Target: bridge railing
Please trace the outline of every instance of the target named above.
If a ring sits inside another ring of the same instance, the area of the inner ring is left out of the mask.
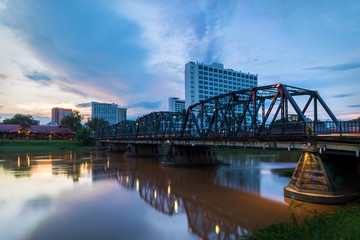
[[[246,138],[250,137],[254,138],[269,137],[279,137],[302,136],[331,136],[354,137],[360,137],[360,122],[351,121],[347,122],[317,121],[319,122],[293,122],[285,123],[267,124],[263,127],[257,126],[256,127],[244,126],[240,128],[232,127],[221,127],[203,128],[199,130],[195,129],[188,129],[182,130],[178,129],[172,130],[158,130],[155,132],[124,132],[126,133],[117,132],[111,127],[107,126],[101,131],[96,131],[95,138],[118,139],[139,139],[170,138]]]

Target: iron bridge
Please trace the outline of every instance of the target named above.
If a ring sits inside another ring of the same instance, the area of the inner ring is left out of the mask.
[[[300,88],[282,84],[278,84],[240,90],[216,96],[192,105],[184,113],[160,111],[150,113],[140,117],[135,121],[122,121],[117,124],[97,129],[93,137],[100,141],[109,141],[121,143],[138,143],[159,144],[221,146],[258,148],[297,149],[309,151],[313,150],[321,152],[325,151],[350,152],[359,156],[360,146],[360,122],[352,121],[339,121],[317,91]],[[319,109],[324,112],[329,120],[325,121],[319,121]]]

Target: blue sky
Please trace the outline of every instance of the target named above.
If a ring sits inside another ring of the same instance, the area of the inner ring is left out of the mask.
[[[282,0],[222,1],[178,1],[66,0],[59,1],[37,0],[0,0],[0,116],[4,118],[15,113],[33,114],[44,123],[50,120],[50,109],[55,106],[77,109],[84,115],[90,114],[89,101],[115,102],[123,107],[129,107],[128,114],[131,119],[148,112],[168,109],[167,103],[170,96],[184,98],[184,64],[189,61],[197,61],[206,63],[221,62],[226,68],[259,74],[259,85],[267,85],[279,82],[300,87],[318,90],[339,119],[351,119],[360,116],[360,1],[286,1]]]

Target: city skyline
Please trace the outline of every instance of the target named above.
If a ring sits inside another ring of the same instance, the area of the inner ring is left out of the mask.
[[[185,99],[184,64],[190,60],[206,63],[219,62],[229,68],[259,74],[258,86],[281,83],[318,91],[339,119],[351,119],[360,117],[360,94],[357,90],[360,86],[358,78],[360,74],[360,2],[347,0],[346,4],[337,1],[301,2],[275,1],[174,1],[130,1],[92,1],[88,2],[74,1],[51,2],[47,1],[10,1],[0,0],[0,48],[2,53],[0,57],[0,115],[2,119],[14,113],[30,114],[43,123],[49,122],[51,110],[54,106],[79,110],[81,114],[91,114],[90,105],[92,101],[115,103],[128,108],[128,118],[133,119],[148,112],[168,109],[168,97],[173,96]]]

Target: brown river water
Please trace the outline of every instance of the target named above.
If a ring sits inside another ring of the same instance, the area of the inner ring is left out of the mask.
[[[244,234],[250,232],[256,228],[281,221],[288,221],[294,217],[299,220],[315,211],[331,211],[334,206],[300,203],[283,197],[283,187],[289,183],[290,178],[282,176],[281,173],[295,168],[300,155],[296,152],[254,151],[217,151],[217,158],[230,166],[194,168],[161,167],[161,158],[137,158],[123,157],[121,153],[111,153],[100,151],[20,152],[0,153],[0,240],[11,239],[238,239]]]

